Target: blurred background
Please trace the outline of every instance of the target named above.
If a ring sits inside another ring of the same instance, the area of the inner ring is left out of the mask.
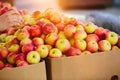
[[[85,15],[92,11],[97,11],[106,12],[114,14],[118,16],[120,15],[120,0],[1,0],[4,1],[8,1],[12,3],[14,5],[18,7],[16,8],[22,9],[26,9],[30,11],[31,12],[35,10],[44,10],[48,8],[51,8],[59,10],[65,13],[65,14],[78,17],[78,16]]]

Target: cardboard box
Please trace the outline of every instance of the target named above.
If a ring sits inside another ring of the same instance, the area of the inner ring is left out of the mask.
[[[46,61],[47,65],[48,80],[111,80],[111,77],[115,75],[119,77],[120,77],[120,50],[116,50],[118,51],[114,51],[102,52],[96,53],[85,55],[75,56],[69,57],[55,58],[49,59]],[[118,79],[113,79],[116,80]]]
[[[18,67],[13,68],[9,69],[6,69],[0,70],[0,80],[46,80],[46,75],[45,62],[44,61],[37,64],[33,64],[28,66]]]

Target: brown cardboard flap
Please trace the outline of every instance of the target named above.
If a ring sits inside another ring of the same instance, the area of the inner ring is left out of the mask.
[[[75,56],[70,57],[54,58],[48,60],[49,62],[48,61],[49,67],[46,69],[51,72],[50,73],[48,76],[48,79],[51,80],[110,80],[113,75],[118,75],[119,79],[120,77],[120,50],[116,51],[114,51],[102,52],[85,55]]]
[[[0,80],[46,80],[46,75],[45,62],[43,61],[44,62],[40,62],[40,63],[27,66],[12,68],[13,69],[8,69],[0,70]]]

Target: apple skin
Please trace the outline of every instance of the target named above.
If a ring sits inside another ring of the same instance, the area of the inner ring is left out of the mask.
[[[85,40],[87,41],[85,42],[88,42],[92,40],[93,40],[97,42],[100,40],[98,36],[95,34],[88,34]]]
[[[39,54],[41,57],[42,58],[46,58],[48,56],[49,50],[47,45],[42,45],[38,46],[38,48],[36,50]]]
[[[57,33],[50,33],[46,35],[45,39],[45,43],[51,45],[55,45],[56,41],[57,41],[58,37]]]
[[[112,46],[111,50],[119,50],[120,48],[119,47],[114,45],[115,46]]]
[[[109,32],[105,29],[101,27],[100,27],[96,28],[96,29],[94,33],[95,34],[100,38],[100,40],[106,39],[105,38],[107,32]]]
[[[26,58],[27,62],[31,64],[34,64],[39,63],[41,58],[38,52],[36,51],[31,51],[27,54]]]
[[[76,27],[76,31],[83,30],[84,30],[84,27],[81,25],[77,25]]]
[[[3,69],[9,69],[13,68],[13,65],[9,63],[5,64],[5,65]]]
[[[82,54],[81,53],[81,51],[79,49],[72,47],[65,53],[67,56],[74,56]]]
[[[63,31],[65,26],[65,23],[61,22],[62,23],[57,23],[56,26],[59,31]]]
[[[63,31],[66,37],[69,38],[73,36],[73,35],[76,31],[76,27],[72,25],[68,24],[70,25],[65,26],[64,30]]]
[[[0,54],[2,58],[7,58],[7,56],[9,53],[8,49],[6,47],[2,47],[1,49],[0,47]]]
[[[7,33],[1,33],[0,36],[0,42],[5,42],[6,36],[7,38]]]
[[[22,52],[26,54],[31,51],[33,51],[34,47],[34,45],[32,44],[25,44],[27,45],[23,45],[21,48]]]
[[[14,60],[17,65],[20,61],[25,61],[26,59],[26,55],[23,53],[19,53],[21,54],[16,54],[16,56]]]
[[[67,19],[67,24],[70,24],[76,26],[78,23],[79,22],[75,19],[77,18],[71,17]]]
[[[25,38],[21,40],[20,43],[21,46],[29,44],[32,44],[32,40],[29,38]]]
[[[63,52],[63,53],[67,51],[71,46],[70,42],[66,39],[58,39],[56,42],[55,46],[57,47],[55,48],[61,49],[59,50]]]
[[[0,70],[4,68],[4,62],[0,60]]]
[[[8,49],[10,52],[19,53],[20,52],[20,48],[19,44],[15,44],[11,45]]]
[[[63,31],[59,31],[58,34],[58,38],[61,39],[65,39],[66,37]]]
[[[113,45],[117,44],[118,40],[118,36],[115,32],[111,32],[111,31],[107,33],[106,34],[106,40],[108,40],[109,41],[111,45]]]
[[[21,40],[25,38],[29,38],[30,36],[30,35],[27,29],[23,28],[24,29],[18,29],[15,33],[14,35],[16,36],[18,40]]]
[[[78,39],[74,41],[74,47],[82,51],[86,50],[86,48],[87,44],[85,40],[80,40]]]
[[[75,40],[78,39],[82,40],[86,38],[87,37],[87,33],[83,30],[78,30],[80,31],[76,31],[73,36],[73,37]]]
[[[87,54],[91,54],[91,52],[87,50],[84,51],[80,54],[86,55]]]
[[[37,47],[37,46],[42,45],[44,44],[44,40],[40,37],[34,37],[32,40],[33,44]]]
[[[62,57],[62,53],[58,48],[54,48],[50,50],[49,55],[50,58],[58,58]]]
[[[97,42],[93,40],[94,41],[90,40],[92,41],[87,42],[87,50],[93,53],[98,51],[98,43]]]
[[[54,32],[58,33],[56,32],[58,31],[56,26],[52,23],[46,23],[42,26],[42,30],[44,34],[48,34]]]
[[[105,40],[102,40],[98,42],[99,47],[99,51],[107,51],[111,50],[111,45],[109,41]]]
[[[120,49],[120,37],[119,35],[117,44]]]
[[[17,67],[25,66],[29,65],[29,63],[25,61],[19,61],[21,62],[17,63]]]
[[[7,57],[7,61],[11,64],[14,64],[16,62],[14,60],[16,56],[16,53],[9,53]]]
[[[84,28],[87,34],[88,33],[94,33],[94,32],[97,27],[94,23],[90,22],[88,22],[84,27]]]

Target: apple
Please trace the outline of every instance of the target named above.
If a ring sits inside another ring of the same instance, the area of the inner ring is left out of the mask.
[[[80,49],[79,49],[72,47],[69,49],[68,50],[65,54],[68,56],[71,56],[80,55],[81,53]]]
[[[111,50],[119,50],[120,48],[119,47],[114,45],[115,46],[112,46]]]
[[[27,62],[31,64],[34,64],[39,63],[41,58],[38,52],[36,51],[31,51],[27,54],[26,58]]]
[[[40,37],[44,40],[46,36],[45,34],[42,34]]]
[[[6,44],[8,42],[10,42],[16,38],[16,36],[12,35],[8,35],[9,36],[6,36],[5,40]]]
[[[44,44],[44,40],[40,37],[34,37],[32,40],[32,41],[35,46],[43,45]]]
[[[29,44],[32,44],[32,40],[29,38],[25,38],[21,40],[20,43],[21,46]]]
[[[117,44],[120,49],[120,37],[119,35]]]
[[[3,69],[9,69],[13,68],[13,65],[9,63],[5,64],[5,65]]]
[[[69,41],[72,47],[73,45],[74,47],[75,40],[72,38],[70,38]]]
[[[63,31],[65,26],[65,23],[61,22],[62,23],[57,23],[56,26],[59,31]]]
[[[85,40],[87,41],[85,42],[88,42],[92,40],[93,40],[97,42],[100,40],[98,36],[95,34],[88,34]]]
[[[16,36],[18,40],[21,40],[25,38],[29,38],[30,36],[30,35],[27,29],[23,28],[25,29],[18,29],[15,33],[14,35]]]
[[[76,39],[82,40],[86,38],[87,37],[87,33],[83,30],[78,30],[80,31],[76,31],[73,36],[73,37],[76,41]]]
[[[68,19],[67,24],[70,24],[76,26],[78,23],[79,22],[75,19],[77,18],[71,17],[69,18]]]
[[[57,34],[57,27],[52,23],[46,23],[42,26],[42,30],[44,34],[48,34],[52,32],[56,32]]]
[[[0,54],[2,58],[6,58],[9,53],[8,49],[6,47],[2,47],[1,49],[0,47]]]
[[[0,42],[5,42],[5,38],[7,37],[7,33],[3,33],[1,34],[0,35]]]
[[[32,12],[31,16],[37,20],[41,17],[40,16],[41,12],[39,10],[35,10],[37,11]]]
[[[92,40],[88,42],[87,43],[87,50],[93,53],[98,51],[98,43],[96,41]]]
[[[29,32],[31,37],[37,37],[41,36],[42,32],[41,27],[42,26],[34,25],[30,27]]]
[[[105,40],[102,40],[98,42],[99,47],[99,51],[107,51],[111,50],[111,45],[109,41]]]
[[[20,47],[19,44],[15,44],[11,45],[8,49],[8,51],[12,52],[17,53],[20,51]]]
[[[14,53],[9,53],[7,57],[7,61],[11,64],[14,64],[15,63],[14,58],[15,60],[16,54]]]
[[[87,34],[88,33],[94,33],[94,31],[95,31],[97,27],[94,23],[90,22],[88,22],[84,27],[84,28]]]
[[[102,40],[103,39],[105,39],[105,36],[107,32],[104,28],[100,27],[96,28],[94,33]]]
[[[86,55],[87,54],[91,54],[91,52],[87,50],[84,51],[80,54]]]
[[[4,68],[4,62],[0,60],[0,70]]]
[[[12,27],[8,29],[7,32],[8,35],[14,35],[14,33],[15,33],[17,29],[13,27]]]
[[[45,43],[51,45],[55,45],[56,41],[57,41],[58,37],[57,33],[50,33],[46,35],[45,39]]]
[[[68,24],[70,25],[65,26],[64,30],[63,30],[66,37],[69,38],[73,36],[73,35],[76,31],[76,27],[72,25]]]
[[[17,63],[17,67],[25,66],[29,65],[29,63],[25,61],[19,61],[21,62]]]
[[[66,37],[63,31],[59,31],[58,34],[58,38],[60,39],[64,38],[62,39],[66,38]]]
[[[49,55],[50,58],[57,58],[62,57],[62,53],[58,48],[54,48],[50,50]]]
[[[32,18],[28,13],[27,15],[23,15],[23,17],[25,24],[29,24],[34,25],[36,23],[34,18]]]
[[[21,61],[25,61],[26,57],[27,56],[23,53],[19,53],[21,54],[16,54],[15,59],[14,59],[16,64],[17,64]]]
[[[46,45],[50,51],[53,47],[51,45]]]
[[[26,54],[29,52],[34,50],[34,45],[32,44],[25,44],[27,45],[23,45],[21,48],[21,51]]]
[[[59,50],[63,52],[63,53],[67,51],[71,46],[70,42],[66,39],[58,39],[56,42],[55,46],[57,47],[55,48],[61,49]]]
[[[76,31],[83,30],[84,30],[84,26],[80,25],[77,25],[76,27]]]
[[[44,45],[42,45],[38,46],[38,48],[36,50],[39,54],[41,57],[42,58],[46,58],[48,55],[49,51],[48,46]]]
[[[118,40],[118,35],[114,32],[109,32],[107,33],[106,34],[106,40],[108,40],[109,41],[111,45],[113,45],[117,44]]]
[[[85,40],[80,40],[78,39],[74,41],[74,47],[82,51],[86,50],[86,45],[87,45]]]

